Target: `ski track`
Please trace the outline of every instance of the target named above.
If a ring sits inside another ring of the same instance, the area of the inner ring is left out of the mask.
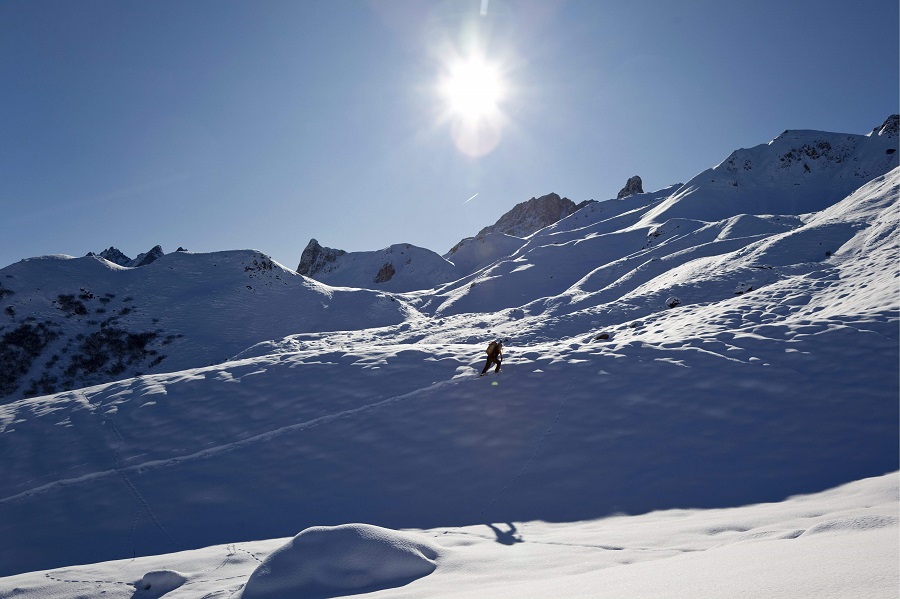
[[[77,485],[117,475],[122,477],[126,485],[144,507],[153,521],[171,541],[172,538],[161,526],[146,503],[125,474],[146,469],[161,468],[174,464],[202,459],[232,451],[253,444],[267,441],[288,433],[306,430],[346,417],[374,410],[395,403],[402,402],[419,395],[457,384],[460,379],[453,378],[448,380],[436,382],[431,385],[355,408],[321,416],[307,421],[286,426],[237,441],[205,449],[194,453],[161,460],[152,460],[120,468],[116,467],[110,470],[95,472],[69,479],[61,479],[0,499],[0,504],[12,502],[62,486]],[[114,432],[119,436],[117,430],[113,424]]]

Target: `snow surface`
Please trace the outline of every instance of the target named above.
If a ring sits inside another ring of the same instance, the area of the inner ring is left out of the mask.
[[[524,239],[503,233],[488,233],[481,236],[464,239],[449,253],[443,257],[453,263],[459,273],[458,277],[475,272],[501,258],[512,255],[526,243]]]
[[[22,397],[28,384],[45,374],[61,385],[69,377],[64,372],[90,335],[108,327],[155,336],[148,346],[154,353],[115,376],[108,374],[114,359],[94,371],[71,377],[79,387],[148,372],[170,372],[222,362],[254,344],[281,337],[287,332],[321,331],[376,327],[402,323],[412,308],[381,292],[330,287],[301,276],[253,249],[197,254],[176,251],[140,268],[123,268],[99,257],[48,256],[24,260],[0,270],[0,284],[14,293],[0,300],[16,317],[0,316],[16,325],[30,320],[47,324],[58,333],[9,398]],[[69,294],[83,305],[83,314],[61,311],[58,297]],[[44,366],[50,358],[56,365]]]
[[[710,510],[670,510],[571,523],[508,522],[401,532],[380,530],[369,550],[363,550],[357,538],[323,538],[320,545],[329,561],[313,558],[313,564],[281,562],[270,571],[281,582],[290,582],[314,572],[321,584],[317,587],[290,587],[289,592],[256,594],[251,587],[255,578],[296,540],[288,538],[217,545],[192,551],[21,574],[0,579],[0,596],[63,599],[74,597],[144,598],[261,597],[362,597],[355,589],[347,589],[347,580],[379,579],[381,590],[368,590],[365,597],[430,598],[496,597],[502,599],[561,597],[618,597],[718,599],[725,597],[769,598],[828,597],[885,598],[898,596],[898,479],[896,473],[854,482],[828,491],[774,503]],[[399,579],[383,576],[400,562],[414,573]],[[338,568],[349,561],[360,578],[344,577]],[[321,527],[297,535],[321,534]]]
[[[433,251],[409,244],[395,244],[378,251],[345,253],[332,263],[314,275],[317,280],[328,285],[340,287],[353,287],[398,292],[432,288],[436,285],[450,281],[461,275],[455,266]],[[390,265],[389,278],[386,273],[378,280],[378,276],[386,265]]]
[[[436,546],[425,538],[364,524],[349,524],[333,527],[313,527],[305,530],[266,557],[250,576],[242,594],[243,599],[276,599],[287,595],[304,596],[351,591],[357,593],[404,585],[433,572],[436,567],[434,561],[438,554]]]
[[[678,188],[591,205],[528,238],[521,247],[468,276],[432,289],[393,295],[323,285],[294,275],[254,251],[168,255],[141,269],[123,269],[100,259],[40,258],[0,270],[18,313],[54,314],[50,299],[75,285],[132,294],[139,309],[127,315],[185,334],[162,367],[186,366],[0,405],[0,597],[208,597],[269,596],[283,583],[293,596],[447,597],[633,596],[638,597],[896,597],[898,589],[898,422],[900,418],[899,171],[896,167],[819,206],[821,185],[797,186],[794,212],[756,211],[752,192],[725,212],[701,184],[688,195]],[[502,372],[478,378],[489,338],[508,338]],[[223,345],[231,358],[211,364],[190,356]],[[673,194],[693,198],[678,217],[671,213]],[[840,181],[830,167],[810,174]],[[267,572],[275,586],[250,584]],[[61,327],[88,327],[73,315]]]

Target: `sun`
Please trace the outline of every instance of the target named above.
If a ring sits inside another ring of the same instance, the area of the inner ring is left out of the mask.
[[[445,57],[441,62],[443,67],[435,86],[441,101],[437,113],[439,123],[447,126],[457,150],[470,157],[479,157],[489,154],[498,146],[512,120],[506,113],[506,104],[515,93],[514,87],[509,84],[506,78],[509,62],[503,59],[488,60],[483,52],[474,51],[464,54],[452,49],[441,53]]]
[[[469,120],[477,120],[489,117],[497,112],[504,95],[504,84],[499,68],[479,58],[469,58],[458,62],[450,66],[441,86],[441,91],[448,105],[448,109],[454,116]]]

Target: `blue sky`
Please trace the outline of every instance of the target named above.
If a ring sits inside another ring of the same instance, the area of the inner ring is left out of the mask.
[[[716,1],[486,0],[303,0],[7,1],[0,5],[0,267],[36,255],[63,253],[79,256],[114,245],[132,257],[159,243],[167,253],[182,245],[193,252],[256,248],[294,269],[309,238],[349,251],[377,250],[393,243],[412,243],[444,254],[454,243],[491,223],[517,203],[553,191],[576,201],[613,198],[629,176],[641,175],[647,192],[684,181],[725,159],[735,149],[765,143],[789,127],[865,134],[898,109],[898,5],[896,0],[760,0],[738,3]],[[439,83],[454,63],[475,53],[502,75],[505,91],[486,130],[493,132],[491,147],[474,156],[455,142],[453,132],[460,116],[450,113]]]

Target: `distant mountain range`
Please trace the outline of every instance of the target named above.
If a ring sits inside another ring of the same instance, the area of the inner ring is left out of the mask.
[[[639,286],[694,259],[736,249],[789,231],[803,232],[808,215],[828,208],[868,182],[897,168],[898,118],[895,114],[867,135],[787,130],[767,144],[735,151],[721,163],[682,184],[644,194],[638,177],[632,177],[616,200],[577,203],[553,193],[518,204],[490,226],[459,242],[443,256],[424,248],[399,243],[378,251],[349,252],[323,247],[313,238],[304,250],[296,273],[256,250],[193,254],[181,248],[168,255],[158,246],[132,260],[113,247],[87,257],[49,256],[24,260],[0,270],[0,402],[55,392],[144,373],[167,371],[218,363],[257,343],[294,333],[358,329],[397,324],[412,314],[441,316],[511,310],[520,316],[616,299],[616,310],[637,309],[632,298]],[[761,257],[732,284],[737,289],[756,287],[768,280]],[[839,248],[815,245],[803,260],[822,260]],[[336,311],[336,306],[354,306],[351,311]]]

